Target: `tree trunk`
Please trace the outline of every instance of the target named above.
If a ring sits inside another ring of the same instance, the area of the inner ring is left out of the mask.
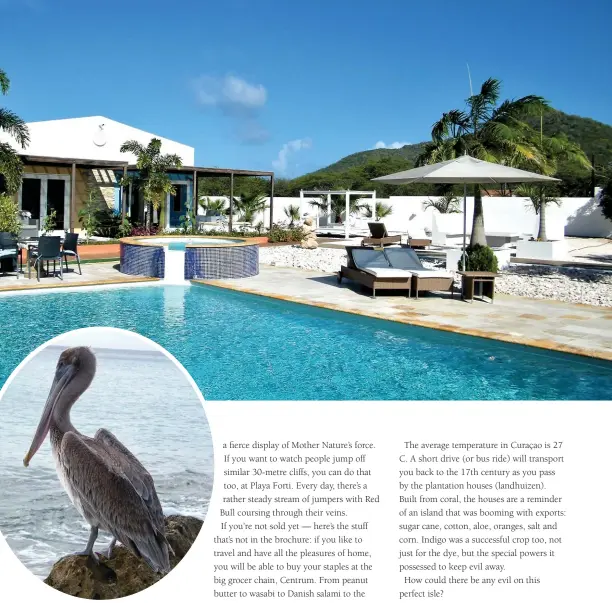
[[[472,230],[470,242],[471,246],[478,244],[478,245],[487,246],[484,225],[484,220],[482,200],[482,196],[480,186],[476,184],[474,187],[474,208]]]
[[[539,229],[538,233],[537,240],[542,241],[547,241],[546,224],[546,204],[542,200],[540,205],[539,218]]]
[[[151,202],[147,202],[146,205],[146,218],[145,225],[148,231],[149,230],[150,230],[152,226],[152,213],[153,207]]]

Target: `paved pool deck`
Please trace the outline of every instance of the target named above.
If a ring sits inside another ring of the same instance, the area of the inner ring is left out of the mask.
[[[67,287],[134,283],[152,281],[157,281],[158,279],[128,275],[119,272],[117,261],[95,263],[85,263],[81,265],[83,275],[79,275],[78,269],[72,269],[72,262],[68,271],[64,271],[63,280],[60,280],[59,276],[41,276],[40,282],[36,279],[36,271],[32,270],[31,278],[27,277],[27,268],[24,274],[20,274],[18,278],[12,274],[0,274],[0,292],[21,291],[36,289],[62,288]]]
[[[421,326],[527,345],[608,360],[612,360],[612,309],[608,308],[496,294],[494,304],[476,300],[472,303],[462,301],[456,292],[454,299],[448,294],[421,294],[418,300],[412,299],[392,293],[378,292],[376,299],[371,299],[369,291],[345,280],[339,285],[335,275],[292,268],[260,265],[260,275],[246,279],[205,281],[197,281],[203,284],[331,309]]]

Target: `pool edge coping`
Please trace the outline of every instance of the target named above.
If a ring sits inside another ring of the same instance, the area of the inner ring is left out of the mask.
[[[332,303],[312,301],[302,298],[265,292],[236,286],[231,283],[215,280],[192,279],[193,284],[215,287],[253,295],[315,307],[342,312],[355,315],[403,324],[428,328],[465,335],[500,341],[513,344],[523,345],[556,352],[567,353],[599,360],[612,361],[612,352],[608,352],[576,347],[544,339],[532,339],[519,337],[499,332],[481,330],[430,322],[414,318],[398,317],[391,317],[374,312],[353,309],[340,306]]]
[[[33,285],[0,287],[0,294],[5,293],[21,293],[31,291],[37,291],[47,289],[64,289],[110,285],[115,285],[141,283],[152,283],[159,282],[161,279],[154,277],[134,276],[129,278],[119,278],[106,280],[102,281],[98,280],[75,282],[38,283]]]
[[[119,245],[130,245],[157,248],[163,248],[166,246],[162,243],[158,243],[146,242],[146,239],[164,238],[164,235],[149,235],[145,236],[125,237],[119,240]],[[214,245],[208,246],[193,244],[186,244],[186,248],[225,248],[251,246],[259,246],[259,241],[248,241],[249,237],[243,239],[235,237],[238,242],[226,244]],[[217,235],[213,236],[201,235],[182,235],[182,238],[190,238],[217,239],[227,240],[233,238],[229,236],[221,236]],[[181,238],[179,235],[166,236],[169,240]],[[251,238],[259,238],[257,237],[250,237]]]

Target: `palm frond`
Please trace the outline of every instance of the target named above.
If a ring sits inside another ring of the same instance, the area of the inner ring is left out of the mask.
[[[23,164],[19,156],[9,144],[0,142],[0,174],[4,175],[5,183],[5,187],[8,193],[12,194],[16,193],[21,185],[23,172]]]
[[[139,142],[135,140],[129,140],[125,142],[120,146],[120,153],[131,153],[137,156],[145,155],[146,151],[145,147]]]
[[[439,142],[446,138],[454,138],[463,134],[469,127],[469,121],[468,117],[463,111],[457,110],[451,110],[450,112],[444,113],[439,121],[433,124],[432,129],[432,140],[435,142]]]
[[[518,99],[508,100],[503,102],[492,112],[491,119],[497,121],[502,121],[508,123],[515,124],[518,122],[524,122],[525,117],[538,115],[549,107],[549,103],[542,96],[529,95]]]
[[[8,93],[10,86],[10,81],[5,71],[1,69],[0,70],[0,91],[4,96]]]
[[[29,131],[24,121],[13,112],[7,109],[0,107],[0,131],[4,131],[14,138],[24,150],[30,142]]]

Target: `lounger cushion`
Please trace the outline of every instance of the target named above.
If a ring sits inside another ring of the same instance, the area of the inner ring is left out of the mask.
[[[402,278],[408,280],[410,279],[412,275],[409,271],[391,268],[364,268],[363,271],[373,275],[378,278]]]
[[[425,269],[420,270],[410,270],[409,272],[414,275],[420,278],[454,278],[454,276],[451,272],[443,270]]]
[[[367,268],[389,268],[391,267],[387,258],[382,250],[353,248],[348,252],[352,254],[352,258],[357,268],[364,270]]]
[[[413,249],[399,247],[401,248],[386,248],[385,253],[391,267],[400,269],[411,270],[413,269],[420,270],[424,269],[423,265]]]

